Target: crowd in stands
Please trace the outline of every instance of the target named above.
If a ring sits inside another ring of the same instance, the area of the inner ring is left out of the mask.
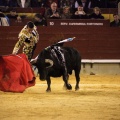
[[[41,7],[45,8],[45,12],[43,16],[39,13],[35,14],[32,20],[36,26],[47,26],[47,19],[104,19],[104,16],[102,15],[101,8],[117,8],[120,1],[120,0],[0,0],[0,6],[6,7],[9,8],[9,13],[5,14],[1,11],[0,12],[0,18],[4,18],[6,22],[4,22],[5,25],[3,26],[9,26],[10,24],[10,20],[13,19],[17,21],[17,22],[21,22],[24,16],[20,15],[19,16],[14,8],[23,8],[36,7],[41,8]],[[115,26],[113,27],[120,26],[120,23],[119,16],[116,14],[113,15],[114,20],[112,22],[114,23],[110,23],[110,26]],[[93,12],[89,14],[88,15],[88,11],[90,8],[93,9]],[[3,24],[0,19],[0,25],[2,25]]]
[[[103,8],[113,8],[117,7],[118,2],[120,2],[120,0],[54,0],[58,5],[59,8],[63,8],[64,6],[68,6],[74,8],[76,8],[78,4],[81,5],[82,5],[86,8],[88,8],[93,7],[91,8],[98,6],[96,7]],[[29,7],[50,7],[51,2],[53,2],[53,1],[53,0],[0,0],[0,6],[16,7],[20,7],[24,8]]]

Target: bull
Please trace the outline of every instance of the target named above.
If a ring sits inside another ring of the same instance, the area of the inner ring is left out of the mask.
[[[65,78],[60,64],[59,64],[57,59],[51,55],[51,51],[49,49],[45,50],[46,49],[42,50],[40,54],[39,54],[35,63],[33,61],[33,65],[34,65],[38,68],[38,72],[39,74],[40,80],[46,80],[48,86],[46,91],[48,92],[51,91],[51,86],[50,88],[51,82],[50,76],[51,77],[59,77],[63,76],[63,81],[64,81],[65,85],[68,90],[72,89],[72,87],[68,82],[68,78],[66,81],[64,78]],[[80,75],[81,65],[81,57],[78,51],[75,49],[71,47],[62,47],[62,51],[63,50],[66,63],[67,71],[69,75],[71,75],[73,70],[74,70],[75,74],[76,81],[75,90],[79,90]]]
[[[55,56],[52,55],[51,49],[50,47],[46,49],[44,49],[42,50],[37,57],[37,59],[33,60],[31,63],[37,67],[39,75],[39,79],[42,80],[46,80],[47,82],[47,86],[48,84],[46,91],[49,92],[51,91],[51,78],[49,77],[61,77],[62,75],[64,83],[64,84],[66,87],[66,89],[71,90],[72,88],[72,87],[68,82],[69,77],[66,79],[65,80],[64,72],[61,65],[59,63]],[[80,75],[81,65],[81,57],[79,52],[74,48],[70,47],[66,47],[60,46],[64,55],[65,61],[66,61],[66,65],[68,76],[71,75],[73,70],[74,70],[76,81],[75,89],[76,91],[79,90]]]

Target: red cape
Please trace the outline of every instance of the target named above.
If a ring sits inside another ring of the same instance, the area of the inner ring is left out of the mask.
[[[30,64],[25,54],[17,54],[19,55],[14,55],[0,56],[0,89],[1,91],[10,92],[22,92],[27,88],[35,85],[35,76]]]

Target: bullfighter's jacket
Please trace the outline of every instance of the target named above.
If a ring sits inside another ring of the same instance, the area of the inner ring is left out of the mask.
[[[24,52],[27,56],[27,57],[31,59],[31,56],[32,58],[34,48],[39,40],[39,35],[37,31],[37,27],[35,25],[33,30],[32,33],[29,33],[27,30],[27,25],[25,26],[24,27],[20,32],[18,37],[19,39],[17,43],[16,42],[15,46],[13,50],[13,54],[17,54],[19,50],[21,47],[22,45],[23,47],[23,54]]]

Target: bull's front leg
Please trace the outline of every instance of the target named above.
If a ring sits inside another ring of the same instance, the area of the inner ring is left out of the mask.
[[[65,85],[66,89],[71,90],[72,88],[72,87],[68,82],[69,77],[66,66],[65,62],[63,62],[62,65],[63,76],[64,84],[65,82],[64,87]]]
[[[48,86],[46,90],[46,92],[51,92],[51,89],[50,84],[51,86],[51,81],[50,77],[46,77],[48,78],[45,80],[47,80],[47,84]]]

